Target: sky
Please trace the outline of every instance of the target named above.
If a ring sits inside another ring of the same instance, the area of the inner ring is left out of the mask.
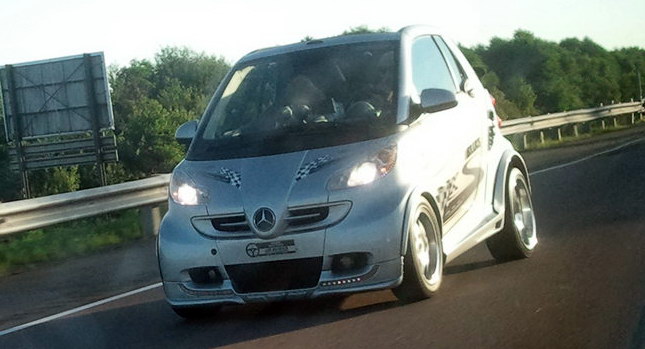
[[[487,44],[492,37],[510,38],[517,29],[527,30],[544,39],[555,41],[570,37],[588,37],[608,49],[635,46],[645,48],[645,33],[642,16],[645,12],[645,0],[588,0],[584,1],[550,0],[443,0],[393,0],[385,1],[329,0],[310,2],[302,0],[115,0],[108,1],[89,0],[0,0],[0,65],[18,63],[100,51],[104,51],[107,64],[127,65],[132,59],[149,59],[164,46],[185,46],[194,50],[224,57],[230,64],[254,49],[296,42],[307,36],[321,38],[336,35],[352,27],[364,25],[374,29],[384,27],[394,30],[413,24],[428,24],[441,27],[456,41],[467,46]]]

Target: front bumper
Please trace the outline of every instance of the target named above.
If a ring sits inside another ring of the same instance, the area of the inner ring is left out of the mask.
[[[167,300],[172,306],[188,306],[206,304],[242,304],[260,302],[267,302],[311,298],[328,295],[351,293],[390,288],[400,284],[402,275],[401,270],[401,258],[371,266],[369,274],[358,282],[343,284],[345,280],[357,279],[361,276],[350,278],[340,278],[329,275],[330,271],[323,271],[320,278],[321,280],[317,287],[305,289],[299,289],[251,293],[237,293],[233,287],[230,280],[226,280],[217,288],[204,287],[196,285],[190,282],[170,282],[164,281],[163,285]],[[322,285],[328,282],[342,282],[338,284],[331,284],[327,286]]]
[[[369,188],[354,188],[352,197],[363,198],[358,200],[352,200],[352,209],[340,223],[322,230],[288,234],[269,240],[250,237],[225,239],[208,237],[199,233],[190,221],[198,212],[188,212],[184,208],[171,209],[162,221],[158,244],[159,264],[167,301],[174,306],[184,306],[219,303],[231,303],[238,304],[318,297],[328,295],[367,291],[395,287],[402,281],[402,266],[401,245],[403,220],[407,197],[394,189],[390,192],[379,192],[379,200],[375,200]],[[280,261],[303,261],[313,259],[320,261],[316,273],[320,276],[313,284],[303,288],[292,288],[254,292],[240,291],[240,280],[231,277],[231,267]],[[365,266],[349,272],[338,273],[331,270],[334,255],[360,253],[368,256]],[[285,254],[252,256],[247,251],[247,247],[274,241],[294,243],[294,251]],[[215,284],[200,284],[193,282],[189,274],[191,268],[214,267],[220,272],[222,280]],[[330,201],[343,198],[330,197]]]

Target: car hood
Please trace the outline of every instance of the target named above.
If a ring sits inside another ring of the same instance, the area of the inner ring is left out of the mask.
[[[175,170],[185,172],[206,194],[206,208],[209,215],[225,215],[243,212],[248,222],[253,222],[254,215],[264,209],[269,209],[275,216],[275,229],[280,229],[280,222],[284,222],[289,208],[329,203],[329,193],[328,184],[329,180],[367,159],[384,147],[393,142],[394,135],[382,138],[339,146],[259,157],[206,161],[182,161]],[[256,227],[251,223],[251,228],[258,234]]]

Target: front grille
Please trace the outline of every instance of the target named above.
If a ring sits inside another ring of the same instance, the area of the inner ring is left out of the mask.
[[[239,293],[267,292],[274,291],[301,289],[316,287],[319,281],[322,268],[322,257],[310,258],[268,262],[245,264],[229,265],[225,267],[234,288]]]
[[[329,215],[329,206],[320,206],[316,207],[297,209],[293,209],[289,210],[289,215],[286,219],[288,226],[293,227],[297,227],[301,226],[314,224],[322,221],[326,219]]]
[[[213,218],[210,220],[213,226],[216,230],[224,232],[241,232],[250,231],[249,225],[246,221],[246,216],[242,213],[238,213],[240,214],[235,214]]]
[[[348,201],[335,202],[313,205],[290,207],[287,213],[281,222],[277,222],[282,225],[283,234],[291,234],[317,230],[321,230],[338,223],[347,216],[352,204]],[[195,217],[191,220],[194,226],[198,231],[207,236],[228,239],[237,239],[254,237],[250,223],[243,212],[222,215],[201,217]]]

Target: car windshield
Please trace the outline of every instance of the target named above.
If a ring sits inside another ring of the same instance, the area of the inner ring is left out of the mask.
[[[208,160],[268,155],[337,145],[377,138],[390,134],[396,130],[397,54],[397,45],[395,41],[380,41],[318,48],[267,57],[237,65],[229,76],[222,93],[215,100],[204,115],[205,119],[187,155],[188,160]]]

